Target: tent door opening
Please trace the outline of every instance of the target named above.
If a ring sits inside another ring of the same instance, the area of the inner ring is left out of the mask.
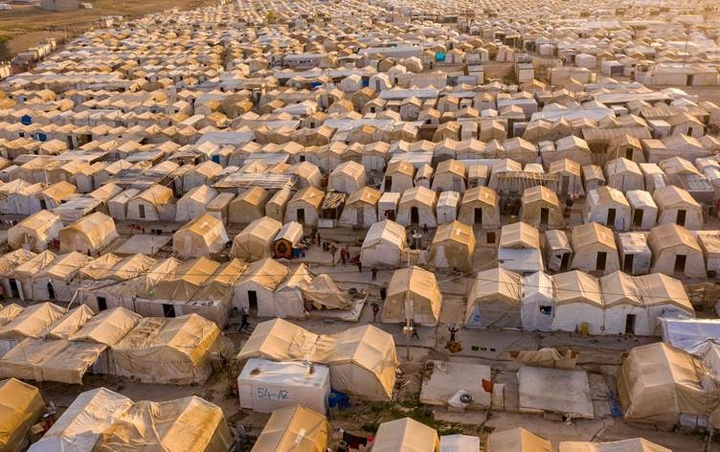
[[[139,204],[138,206],[139,210],[139,216],[141,219],[145,219],[146,218],[145,207],[143,204]]]
[[[171,319],[176,317],[175,316],[175,304],[163,303],[162,307],[163,311],[163,316]]]
[[[386,177],[385,176],[384,185],[384,191],[386,192],[390,192],[392,187],[392,177],[388,177],[390,176]]]
[[[684,273],[686,264],[687,256],[685,255],[677,255],[675,259],[674,272],[679,273]]]
[[[636,314],[627,314],[626,316],[625,329],[625,334],[635,334]]]
[[[410,222],[413,224],[419,224],[419,211],[417,207],[411,207],[410,216]]]
[[[103,311],[108,309],[107,300],[105,297],[97,297],[98,312],[99,311]]]
[[[565,271],[569,270],[571,258],[571,253],[564,253],[561,258],[560,271]]]
[[[18,298],[20,297],[20,293],[18,285],[17,280],[13,278],[12,277],[9,281],[10,291],[13,298]]]
[[[570,189],[570,177],[567,175],[563,175],[561,181],[561,193],[564,194],[568,194]]]
[[[482,208],[475,208],[474,211],[474,224],[482,224],[483,216],[482,211],[483,213]]]
[[[624,256],[623,267],[623,271],[627,273],[632,274],[633,273],[634,259],[634,254],[627,254]]]
[[[549,209],[547,208],[541,208],[540,211],[540,225],[545,227],[548,223],[549,217]]]
[[[612,228],[614,226],[616,217],[616,209],[611,207],[608,211],[607,220],[606,224],[607,226]]]
[[[607,256],[607,252],[599,252],[597,253],[596,266],[596,270],[599,271],[605,271],[606,267]]]
[[[40,199],[39,201],[41,210],[47,210],[47,203],[45,199]]]
[[[676,224],[680,226],[685,226],[686,218],[686,210],[682,209],[684,210],[678,210],[676,220]]]
[[[51,299],[55,299],[55,295],[54,288],[51,282],[48,282],[47,284],[48,298]]]
[[[304,224],[305,222],[305,213],[304,209],[297,209],[296,214],[297,222],[301,224]]]
[[[361,208],[357,210],[356,224],[358,226],[364,226],[365,221],[364,216],[364,208]]]
[[[642,223],[644,211],[641,209],[636,209],[633,216],[633,227],[634,227],[638,228],[642,226]]]
[[[258,308],[258,304],[257,293],[255,290],[250,290],[249,289],[248,294],[249,312],[257,312]]]
[[[395,219],[395,211],[393,210],[386,210],[384,214],[384,215],[386,219],[394,221]]]
[[[495,244],[496,242],[496,233],[494,232],[487,232],[486,235],[486,240],[488,244]]]

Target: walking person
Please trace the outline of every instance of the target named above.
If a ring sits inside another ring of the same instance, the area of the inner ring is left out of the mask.
[[[379,305],[376,303],[372,303],[373,321],[374,324],[377,320],[377,316],[379,312]]]
[[[419,340],[420,339],[419,336],[418,332],[417,327],[413,321],[411,324],[411,328],[412,332],[411,337],[412,338]]]
[[[429,233],[429,229],[427,224],[425,224],[427,223],[423,224],[423,231],[424,235],[428,235]]]
[[[337,246],[333,243],[330,249],[332,257],[332,263],[335,264],[335,258],[337,250]]]
[[[375,281],[377,280],[377,276],[378,270],[376,267],[372,267],[371,270],[371,281]]]
[[[362,263],[359,258],[358,256],[357,264],[359,272],[360,273],[362,273]]]
[[[340,251],[340,256],[341,262],[343,266],[346,266],[347,256],[347,252],[345,248],[343,246]]]

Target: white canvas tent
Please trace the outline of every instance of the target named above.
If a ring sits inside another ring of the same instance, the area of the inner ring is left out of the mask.
[[[46,210],[42,210],[26,218],[19,223],[8,230],[8,243],[12,249],[17,249],[22,248],[36,252],[40,252],[47,249],[48,243],[59,237],[59,232],[63,226],[60,217]]]
[[[190,222],[173,234],[173,251],[177,253],[180,257],[188,258],[204,256],[208,256],[212,254],[218,253],[224,249],[229,240],[223,222],[210,214],[206,213]]]
[[[502,227],[498,249],[498,253],[497,258],[499,267],[514,271],[521,273],[530,273],[544,270],[544,265],[542,257],[542,252],[540,248],[540,234],[538,230],[532,226],[522,222],[516,222]]]
[[[57,451],[70,452],[85,452],[93,449],[101,433],[123,414],[133,403],[131,399],[102,387],[81,393],[71,404],[39,441],[31,445],[29,452],[53,452]]]
[[[373,452],[395,452],[399,451],[418,452],[438,452],[440,445],[439,439],[436,430],[410,418],[402,418],[380,424],[373,445]]]
[[[478,273],[470,286],[467,294],[466,325],[483,328],[518,328],[522,327],[521,316],[521,309],[522,279],[520,275],[511,271],[501,268],[495,268]]]
[[[68,226],[60,230],[59,235],[61,253],[68,253],[74,251],[96,255],[118,238],[119,236],[112,218],[100,212],[95,212]]]
[[[588,192],[587,199],[583,211],[583,221],[586,223],[595,222],[606,226],[614,230],[625,231],[629,230],[632,224],[631,218],[631,207],[623,192],[608,186],[603,186]]]
[[[499,432],[493,432],[488,439],[487,452],[553,452],[552,445],[550,441],[535,434],[523,428],[519,427]]]
[[[684,227],[673,224],[663,224],[653,228],[648,235],[648,244],[652,252],[652,262],[651,271],[662,273],[672,276],[676,274],[694,278],[706,278],[706,273],[704,257],[701,249],[695,237]]]
[[[467,271],[472,270],[473,266],[473,256],[475,249],[475,237],[472,227],[458,221],[439,225],[429,249],[428,264],[436,268],[452,268]]]
[[[325,416],[301,406],[294,406],[274,411],[256,441],[252,451],[256,452],[293,450],[294,449],[310,452],[326,452],[331,428]]]
[[[371,325],[366,325],[348,329],[340,333],[329,335],[317,335],[282,319],[275,319],[257,325],[236,358],[243,360],[258,357],[278,361],[305,361],[324,364],[330,368],[331,385],[336,390],[368,400],[391,400],[395,383],[397,360],[394,341],[391,335]]]
[[[241,408],[264,413],[271,413],[276,410],[297,405],[311,409],[322,414],[327,414],[327,401],[331,390],[329,368],[323,365],[298,362],[276,362],[259,358],[252,358],[247,361],[237,379],[238,390]]]
[[[609,228],[594,222],[589,222],[573,228],[571,239],[572,247],[574,251],[571,268],[587,271],[595,271],[609,273],[620,269],[619,257],[614,235]]]
[[[420,186],[406,190],[400,200],[396,220],[401,225],[408,226],[415,224],[421,227],[425,225],[429,227],[435,227],[437,224],[436,217],[437,193],[425,187]]]
[[[442,301],[442,296],[439,290],[435,274],[417,267],[399,269],[394,272],[387,289],[387,295],[380,318],[383,323],[401,323],[406,321],[408,316],[418,325],[434,325],[438,322]]]
[[[362,246],[360,259],[363,265],[369,268],[376,267],[385,267],[396,268],[400,266],[405,252],[407,252],[406,231],[405,227],[391,220],[385,220],[381,222],[373,224],[365,236]]]
[[[273,242],[278,233],[282,229],[283,225],[278,221],[268,217],[263,217],[251,223],[245,228],[234,238],[231,250],[231,255],[235,257],[248,262],[252,262],[273,256]]]
[[[523,331],[536,331],[547,332],[552,331],[552,323],[554,307],[554,284],[552,276],[542,272],[536,272],[525,277],[522,284],[523,289],[521,300],[521,320]]]
[[[565,331],[572,332],[581,331],[586,328],[590,334],[596,335],[603,334],[604,316],[604,305],[600,285],[598,280],[586,273],[577,270],[553,276],[556,298],[552,327],[553,331]]]

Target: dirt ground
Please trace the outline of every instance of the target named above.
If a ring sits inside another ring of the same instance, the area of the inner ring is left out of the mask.
[[[71,11],[46,11],[30,5],[12,4],[12,10],[0,11],[0,60],[8,60],[16,54],[36,45],[42,40],[49,37],[61,38],[65,36],[73,37],[92,27],[96,20],[103,16],[116,15],[132,18],[176,7],[180,9],[189,9],[214,4],[209,0],[156,0],[152,1],[136,0],[92,0],[93,9],[86,10],[82,9]]]

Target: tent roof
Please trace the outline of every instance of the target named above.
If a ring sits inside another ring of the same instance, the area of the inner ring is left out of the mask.
[[[660,209],[685,208],[691,208],[694,210],[701,210],[700,204],[685,190],[674,185],[669,185],[657,188],[653,193],[653,198]]]
[[[68,280],[74,276],[79,270],[93,261],[93,259],[84,254],[74,251],[72,252],[58,256],[52,262],[52,263],[39,272],[38,276],[46,276],[51,279]]]
[[[0,257],[0,274],[4,274],[9,272],[28,260],[36,256],[37,255],[33,252],[21,248],[8,253],[7,253]]]
[[[493,432],[488,439],[488,452],[551,452],[553,451],[551,442],[521,427],[511,429],[500,432]]]
[[[470,188],[464,192],[461,204],[463,205],[475,202],[480,202],[491,207],[497,207],[499,202],[499,197],[496,191],[490,188],[481,185],[481,186]]]
[[[275,290],[277,287],[289,273],[289,268],[271,258],[267,258],[262,260],[252,263],[247,269],[243,275],[240,282],[245,282],[252,281],[271,290]]]
[[[577,270],[554,275],[553,279],[556,291],[556,305],[567,304],[577,302],[582,302],[590,304],[603,309],[603,301],[600,284],[596,278],[583,272]]]
[[[10,272],[12,275],[21,276],[26,276],[30,277],[34,276],[48,265],[55,259],[56,255],[52,252],[48,250],[42,252],[18,265],[14,270]]]
[[[102,387],[84,392],[77,396],[71,404],[40,440],[31,447],[32,451],[51,450],[61,450],[67,452],[92,450],[100,434],[125,412],[133,403],[131,399]]]
[[[654,305],[673,304],[688,311],[690,313],[694,313],[694,309],[689,299],[682,282],[676,279],[660,273],[654,273],[652,274],[639,276],[635,278],[642,297],[643,303],[650,306]]]
[[[225,422],[222,409],[196,396],[184,398],[162,402],[139,401],[134,404],[120,415],[111,425],[102,432],[93,450],[100,452],[126,450],[223,450],[230,447],[232,440],[227,428],[221,428]]]
[[[607,442],[562,441],[559,445],[559,452],[626,452],[630,451],[635,452],[672,452],[671,449],[666,448],[643,438],[633,438],[629,439]]]
[[[345,204],[346,208],[356,203],[361,203],[373,206],[377,205],[379,201],[381,196],[381,192],[373,187],[365,186],[360,188],[351,194],[347,199]]]
[[[702,252],[701,248],[693,234],[684,227],[671,223],[667,223],[652,228],[648,236],[648,242],[653,252],[658,252],[663,249],[679,246],[686,246],[698,252]]]
[[[427,452],[433,452],[439,449],[439,439],[436,430],[410,418],[404,418],[382,423],[379,427],[373,445],[373,452],[394,452],[398,451]]]
[[[275,410],[266,424],[256,442],[253,450],[260,451],[278,451],[294,449],[310,452],[325,452],[330,432],[330,428],[326,417],[310,409],[299,406],[295,406]]]
[[[500,242],[499,247],[502,248],[529,249],[537,249],[540,245],[540,235],[538,229],[524,222],[518,222],[505,225],[501,228]]]
[[[274,240],[278,233],[283,228],[283,224],[277,220],[266,216],[254,220],[235,237],[234,242],[240,240],[248,240],[257,239],[263,242],[269,243]]]
[[[617,271],[600,278],[600,283],[606,308],[612,306],[621,304],[642,305],[641,295],[640,290],[636,282],[635,278],[621,271]]]
[[[625,196],[621,191],[609,186],[602,186],[588,192],[588,198],[592,205],[617,204],[628,207],[630,206]]]
[[[13,378],[0,381],[0,448],[11,451],[18,450],[24,439],[25,435],[38,418],[45,413],[46,407],[39,390],[35,387]]]
[[[388,285],[387,294],[388,297],[399,294],[403,294],[407,291],[429,299],[434,303],[439,303],[441,298],[440,292],[435,274],[419,267],[414,266],[407,268],[402,268],[395,271]]]
[[[74,232],[79,233],[85,236],[93,247],[99,247],[107,237],[112,236],[118,237],[114,221],[112,218],[100,212],[95,212],[62,229],[61,234],[64,232]]]
[[[157,300],[169,300],[190,301],[198,289],[207,281],[220,265],[219,263],[205,257],[202,257],[186,262],[175,268],[173,272],[169,274],[162,279],[153,287],[148,295]]]
[[[471,292],[468,298],[469,302],[488,300],[495,300],[500,299],[510,305],[519,305],[522,292],[522,278],[519,274],[503,268],[495,268],[484,271],[478,273],[471,287]]]
[[[447,241],[453,241],[468,246],[470,253],[473,252],[475,244],[475,238],[472,226],[456,221],[452,222],[439,225],[432,242],[433,245],[440,244]]]
[[[580,252],[585,248],[594,244],[598,243],[611,249],[617,250],[615,239],[612,230],[607,227],[594,222],[590,222],[575,227],[572,231],[571,241],[572,243],[572,248],[578,252]]]
[[[532,203],[539,202],[547,203],[557,208],[560,208],[560,202],[556,193],[545,186],[539,185],[538,186],[527,188],[523,191],[522,198],[522,204],[525,205]]]
[[[27,307],[18,315],[12,320],[0,328],[0,338],[19,338],[28,337],[37,338],[41,336],[45,333],[46,328],[62,317],[66,310],[52,303],[47,302]]]
[[[53,323],[46,333],[46,338],[57,339],[67,339],[84,325],[94,316],[94,312],[86,305],[82,304],[67,312],[59,319]]]
[[[191,314],[175,318],[144,318],[122,339],[114,346],[114,350],[142,350],[162,348],[170,348],[181,354],[185,355],[195,364],[202,360],[207,351],[204,345],[207,340],[220,335],[220,331],[215,323],[196,314]]]
[[[143,317],[123,307],[116,307],[101,312],[90,319],[76,331],[69,336],[69,341],[90,342],[102,344],[112,347],[140,322]]]
[[[402,195],[400,202],[400,207],[404,204],[417,202],[428,207],[435,207],[437,200],[437,193],[423,186],[417,186],[406,190]]]
[[[105,279],[113,273],[113,266],[123,259],[112,253],[107,253],[93,260],[79,270],[79,274],[82,277],[91,279],[96,281]]]
[[[406,243],[406,232],[405,227],[391,220],[383,220],[382,222],[374,223],[372,225],[367,233],[363,242],[363,248],[372,246],[382,241],[386,241],[396,245],[402,249]]]

